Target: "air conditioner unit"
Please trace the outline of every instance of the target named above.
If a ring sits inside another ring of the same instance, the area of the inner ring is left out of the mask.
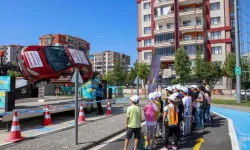
[[[175,40],[171,39],[168,41],[172,42]]]

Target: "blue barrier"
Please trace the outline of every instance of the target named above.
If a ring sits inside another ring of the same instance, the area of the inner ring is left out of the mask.
[[[46,111],[44,110],[19,110],[15,112],[19,113],[43,113]],[[58,110],[65,109],[75,107],[75,105],[73,104],[71,105],[67,105],[56,109],[54,110]],[[1,115],[2,117],[8,115],[13,114],[13,112],[2,112],[4,113],[0,113],[0,117]],[[128,100],[127,96],[126,98],[114,99],[115,101],[119,101]],[[95,101],[91,102],[87,102],[84,104],[93,104],[97,102]],[[109,100],[101,100],[101,102],[107,101]]]

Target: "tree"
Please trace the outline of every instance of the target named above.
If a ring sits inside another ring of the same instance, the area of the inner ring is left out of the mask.
[[[126,82],[127,83],[125,84],[134,85],[134,80],[136,79],[138,70],[138,64],[136,61],[133,65],[133,66],[130,71],[127,75]]]
[[[172,79],[171,82],[172,86],[173,85],[179,84],[179,83],[178,79]]]
[[[147,63],[143,62],[141,63],[139,63],[138,66],[138,75],[141,80],[143,80],[145,97],[146,99],[146,93],[145,86],[146,80],[149,76],[150,71],[149,66]]]
[[[21,77],[21,73],[16,71],[13,71],[9,70],[8,72],[9,76],[17,77]]]
[[[108,73],[103,74],[102,78],[104,79],[102,80],[106,80],[109,85],[114,85],[115,81],[114,83],[113,76],[113,72],[111,71],[106,72]]]
[[[178,48],[175,53],[175,58],[174,67],[176,71],[176,75],[180,76],[179,77],[179,82],[183,84],[187,78],[188,78],[191,71],[191,62],[190,62],[188,54],[186,50],[182,47],[180,48]]]
[[[215,85],[223,75],[222,66],[221,68],[221,63],[218,62],[209,63],[211,64],[211,70],[209,71],[209,75],[207,79],[206,80],[212,89],[213,89]]]
[[[236,76],[234,71],[236,66],[236,55],[233,53],[229,53],[227,56],[225,61],[223,65],[223,72],[224,76],[228,77],[232,79],[236,79]]]

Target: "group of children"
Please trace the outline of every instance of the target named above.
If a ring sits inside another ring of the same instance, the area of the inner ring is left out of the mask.
[[[180,139],[181,135],[186,138],[191,137],[192,126],[199,130],[203,129],[205,124],[209,125],[211,120],[210,117],[210,96],[209,89],[206,88],[205,85],[200,87],[193,85],[189,88],[178,85],[174,86],[170,86],[166,88],[166,99],[167,100],[163,101],[161,92],[153,92],[148,95],[148,101],[144,109],[145,120],[146,124],[147,136],[147,142],[148,144],[146,148],[148,150],[156,148],[156,131],[159,126],[159,132],[158,136],[162,137],[164,129],[165,131],[164,142],[164,146],[161,150],[177,149],[180,143]],[[137,95],[130,98],[133,104],[132,106],[135,106],[139,99]],[[138,137],[137,141],[135,141],[135,148],[136,150],[139,140],[139,131],[135,133],[135,138]],[[173,137],[173,141],[169,142],[169,137]],[[132,115],[130,109],[127,116]],[[127,130],[127,135],[129,135],[128,132],[130,130]],[[130,140],[131,136],[128,137]],[[205,122],[203,121],[205,117]]]

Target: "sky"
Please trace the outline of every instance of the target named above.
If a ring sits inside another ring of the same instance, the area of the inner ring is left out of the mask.
[[[1,20],[0,25],[0,45],[18,44],[23,45],[39,45],[39,36],[50,33],[62,33],[74,36],[79,36],[89,42],[91,46],[90,53],[101,52],[99,51],[110,50],[121,52],[131,56],[131,65],[137,58],[137,43],[136,39],[138,34],[137,27],[137,9],[136,0],[2,0],[1,3],[0,16]]]

